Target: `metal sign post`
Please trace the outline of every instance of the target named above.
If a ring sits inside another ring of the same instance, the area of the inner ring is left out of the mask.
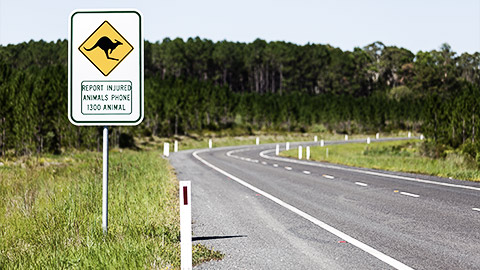
[[[102,197],[102,228],[104,233],[107,233],[108,227],[108,128],[106,125],[103,130],[103,174]]]

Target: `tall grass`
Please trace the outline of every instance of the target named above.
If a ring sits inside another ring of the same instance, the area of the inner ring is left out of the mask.
[[[330,145],[323,147],[316,146],[311,148],[311,159],[313,160],[341,164],[353,166],[378,169],[403,172],[408,172],[439,176],[444,177],[451,177],[457,179],[475,181],[480,181],[480,171],[475,163],[466,156],[460,153],[454,152],[449,152],[445,158],[430,158],[422,155],[420,149],[422,142],[418,140],[411,140],[407,141],[381,142],[373,142],[368,145],[365,143],[357,143],[337,145]],[[298,149],[291,150],[282,152],[281,155],[296,158],[298,157]],[[328,158],[326,153],[328,147]]]
[[[160,153],[155,151],[138,152],[132,151],[110,152],[109,192],[109,223],[108,234],[104,235],[101,226],[102,176],[102,153],[85,152],[53,157],[33,158],[6,164],[0,168],[0,251],[0,268],[11,269],[47,268],[54,269],[63,268],[84,269],[93,268],[126,269],[147,268],[152,269],[179,268],[180,264],[178,198],[177,183],[173,173],[166,160],[160,158]],[[194,264],[206,260],[222,258],[220,253],[211,251],[202,246],[196,246],[194,257]]]

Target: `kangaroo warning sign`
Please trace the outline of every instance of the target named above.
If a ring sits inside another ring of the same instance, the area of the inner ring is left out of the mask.
[[[143,44],[142,17],[140,12],[136,10],[75,10],[70,14],[69,29],[69,63],[68,114],[70,122],[76,125],[94,126],[129,125],[138,125],[143,119],[144,112],[143,79]]]

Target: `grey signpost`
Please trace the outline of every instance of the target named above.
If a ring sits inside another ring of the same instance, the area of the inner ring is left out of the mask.
[[[131,9],[96,9],[94,10],[74,10],[69,16],[68,81],[68,117],[71,123],[78,126],[103,126],[103,161],[102,226],[104,233],[108,231],[108,126],[131,126],[140,124],[144,116],[144,105],[143,26],[142,15],[140,11]]]

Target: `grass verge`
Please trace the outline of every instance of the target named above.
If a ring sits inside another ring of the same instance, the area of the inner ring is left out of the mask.
[[[160,153],[156,151],[130,151],[110,151],[109,182],[109,235],[104,235],[101,228],[102,172],[102,154],[94,152],[82,152],[59,156],[46,156],[39,158],[28,158],[7,163],[0,167],[0,251],[0,269],[60,269],[64,268],[85,269],[131,269],[146,268],[151,269],[180,268],[178,189],[178,183],[167,161],[160,158]],[[223,255],[200,245],[195,245],[193,257],[195,264],[214,259],[220,259]]]
[[[475,181],[480,181],[480,171],[474,162],[464,155],[454,152],[449,152],[445,158],[440,158],[436,159],[422,156],[420,149],[422,141],[416,140],[410,140],[406,141],[382,142],[375,142],[368,145],[365,143],[357,143],[337,145],[329,145],[325,147],[316,146],[311,148],[311,160],[341,164],[360,167],[386,170],[404,172],[408,172],[447,177],[451,177],[457,179]],[[298,149],[281,152],[282,156],[298,158]],[[328,147],[328,158],[326,154]],[[305,158],[305,149],[303,155]]]
[[[289,142],[314,141],[314,136],[317,136],[318,141],[322,140],[344,140],[345,135],[325,132],[321,133],[309,133],[287,132],[277,132],[273,133],[259,132],[253,135],[241,136],[221,136],[215,133],[207,133],[200,135],[193,134],[190,136],[175,136],[172,138],[162,138],[154,136],[140,138],[136,138],[136,145],[143,149],[163,149],[163,143],[166,142],[170,143],[170,149],[172,152],[174,140],[178,140],[179,150],[183,150],[204,148],[208,148],[208,142],[210,138],[212,141],[213,147],[234,146],[241,145],[255,145],[257,136],[261,144]],[[364,139],[368,136],[375,139],[375,134],[366,135],[364,134],[356,134],[348,136],[350,140],[357,139]],[[381,137],[406,137],[408,132],[399,132],[392,134],[381,134]]]

